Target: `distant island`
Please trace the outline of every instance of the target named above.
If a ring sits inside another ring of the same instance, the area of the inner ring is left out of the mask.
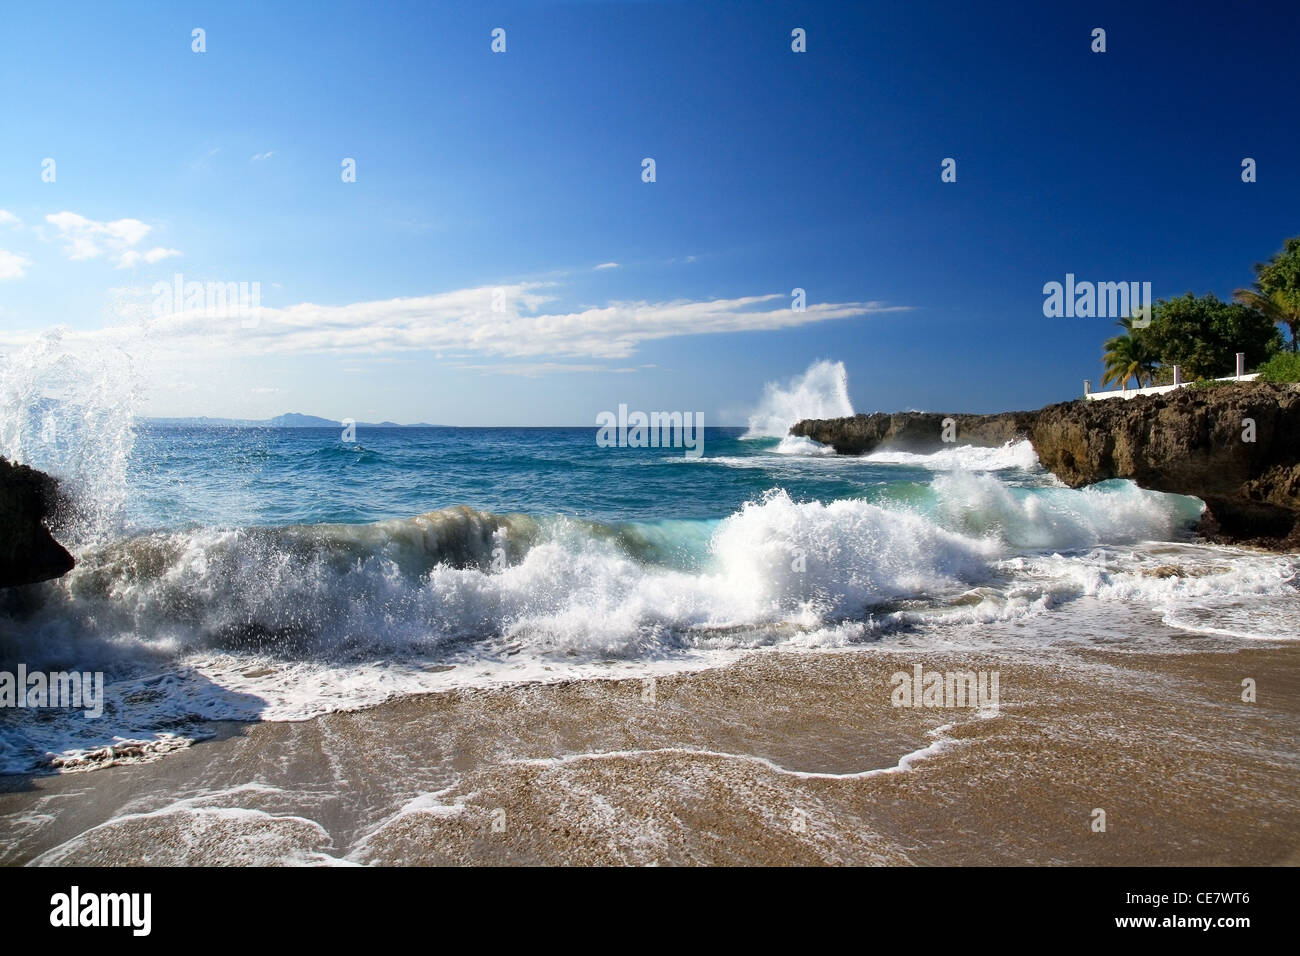
[[[344,428],[344,422],[300,413],[286,413],[269,419],[257,420],[201,417],[163,418],[143,418],[143,422],[151,425],[185,427],[190,426],[285,428]],[[354,422],[356,428],[438,428],[455,426],[434,425],[429,423],[401,424],[388,421],[380,423]]]

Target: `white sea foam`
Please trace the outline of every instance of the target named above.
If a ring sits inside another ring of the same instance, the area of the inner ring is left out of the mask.
[[[860,457],[862,461],[880,464],[896,464],[923,468],[935,471],[967,470],[972,471],[996,471],[1012,469],[1033,471],[1039,468],[1037,456],[1030,442],[1026,440],[1008,442],[1000,447],[956,446],[925,454],[913,453],[894,450],[879,450]]]
[[[330,835],[320,823],[305,817],[248,806],[252,802],[276,803],[285,792],[258,782],[175,800],[164,807],[145,812],[123,813],[85,831],[41,854],[31,864],[37,866],[55,866],[107,856],[113,860],[115,852],[133,833],[149,832],[154,839],[149,862],[155,865],[347,865],[323,851],[332,845]]]
[[[0,618],[0,633],[11,648],[58,658],[74,654],[84,666],[107,665],[132,647],[151,660],[190,653],[236,652],[304,659],[380,654],[396,648],[434,653],[471,641],[562,657],[630,659],[693,647],[750,645],[783,639],[762,627],[816,628],[893,598],[947,595],[982,583],[1018,553],[1057,552],[1170,539],[1197,516],[1196,500],[1144,491],[1126,482],[1091,489],[1011,488],[989,475],[953,473],[934,480],[932,501],[912,511],[855,500],[796,502],[783,492],[772,492],[716,524],[695,566],[674,566],[657,556],[670,551],[673,526],[656,527],[650,536],[574,521],[543,522],[458,509],[372,525],[172,532],[150,535],[87,551],[73,573],[44,586],[45,607],[21,621]],[[696,549],[707,536],[703,526],[694,522],[679,537]],[[1055,576],[1065,575],[1087,564],[1064,556]],[[1076,580],[1082,593],[1094,592],[1087,579]]]
[[[832,447],[825,445],[803,436],[786,436],[780,442],[774,451],[779,454],[802,456],[817,456],[834,455],[835,451]]]

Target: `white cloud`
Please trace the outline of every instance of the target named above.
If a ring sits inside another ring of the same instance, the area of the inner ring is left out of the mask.
[[[4,209],[0,209],[0,225],[21,225],[21,220],[14,214]]]
[[[144,252],[129,250],[116,257],[115,261],[117,268],[127,268],[136,266],[140,263],[153,264],[164,259],[182,255],[178,250],[160,247],[156,247]]]
[[[21,278],[30,262],[29,258],[0,248],[0,281],[16,279]]]
[[[69,259],[76,261],[98,258],[106,254],[118,269],[131,267],[142,261],[152,263],[180,253],[176,250],[156,247],[146,252],[140,252],[134,249],[149,233],[153,227],[137,219],[129,218],[103,222],[92,220],[68,210],[46,216],[46,222],[55,227]]]
[[[270,158],[275,155],[275,150],[265,152],[256,154],[250,158],[250,162],[259,162]]]
[[[595,271],[619,268],[620,264],[616,262],[605,262],[594,267]]]
[[[356,357],[414,351],[445,352],[452,361],[480,357],[514,359],[575,358],[598,361],[626,359],[645,343],[672,337],[777,330],[837,319],[905,310],[875,302],[809,303],[803,312],[791,309],[789,296],[778,293],[714,300],[616,301],[575,311],[541,311],[556,298],[541,291],[551,287],[535,282],[501,287],[486,286],[432,295],[331,306],[305,303],[282,308],[258,307],[254,323],[235,306],[188,311],[89,332],[68,332],[68,336],[90,341],[97,347],[123,345],[145,335],[153,348],[176,353],[250,355],[330,353]],[[497,289],[504,291],[504,310],[493,312]]]

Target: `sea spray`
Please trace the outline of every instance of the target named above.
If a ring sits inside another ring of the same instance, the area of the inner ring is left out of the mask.
[[[0,456],[41,469],[59,478],[75,509],[60,535],[72,546],[104,539],[120,527],[127,499],[127,469],[134,441],[134,414],[141,392],[131,356],[118,348],[78,354],[66,347],[61,329],[46,332],[31,343],[0,356]]]
[[[785,384],[767,383],[758,406],[749,417],[746,438],[773,437],[784,438],[792,425],[803,419],[846,417],[854,414],[847,387],[847,372],[842,362],[822,360],[814,363],[802,374]]]

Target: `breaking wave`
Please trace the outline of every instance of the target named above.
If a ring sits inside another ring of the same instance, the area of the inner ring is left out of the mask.
[[[0,658],[56,669],[104,670],[108,676],[104,719],[86,722],[77,715],[31,723],[0,713],[0,770],[81,769],[162,755],[203,734],[202,722],[214,719],[294,720],[438,688],[702,667],[753,648],[838,646],[874,639],[900,626],[980,623],[1041,613],[1076,596],[1157,602],[1177,624],[1212,598],[1228,606],[1245,595],[1294,595],[1294,565],[1260,556],[1190,577],[1147,577],[1130,558],[1120,570],[1080,556],[1184,536],[1201,503],[1116,482],[1086,490],[1007,486],[990,474],[941,474],[906,506],[862,500],[799,501],[775,489],[721,520],[618,524],[452,509],[366,525],[310,525],[156,532],[86,548],[72,573],[26,592],[0,615]]]
[[[456,508],[366,525],[326,525],[156,532],[86,549],[68,576],[41,586],[39,608],[0,619],[2,646],[35,654],[99,652],[102,661],[129,649],[170,656],[201,648],[304,656],[369,653],[405,648],[433,651],[461,642],[506,642],[538,654],[637,657],[708,644],[725,631],[724,643],[780,640],[789,626],[818,627],[844,619],[863,619],[874,605],[898,598],[938,597],[988,580],[996,561],[1024,551],[1076,549],[1175,538],[1197,518],[1200,502],[1141,490],[1125,482],[1084,490],[1008,487],[990,476],[957,473],[940,476],[909,508],[861,500],[799,501],[774,490],[723,520],[614,525],[563,518],[541,519]]]

